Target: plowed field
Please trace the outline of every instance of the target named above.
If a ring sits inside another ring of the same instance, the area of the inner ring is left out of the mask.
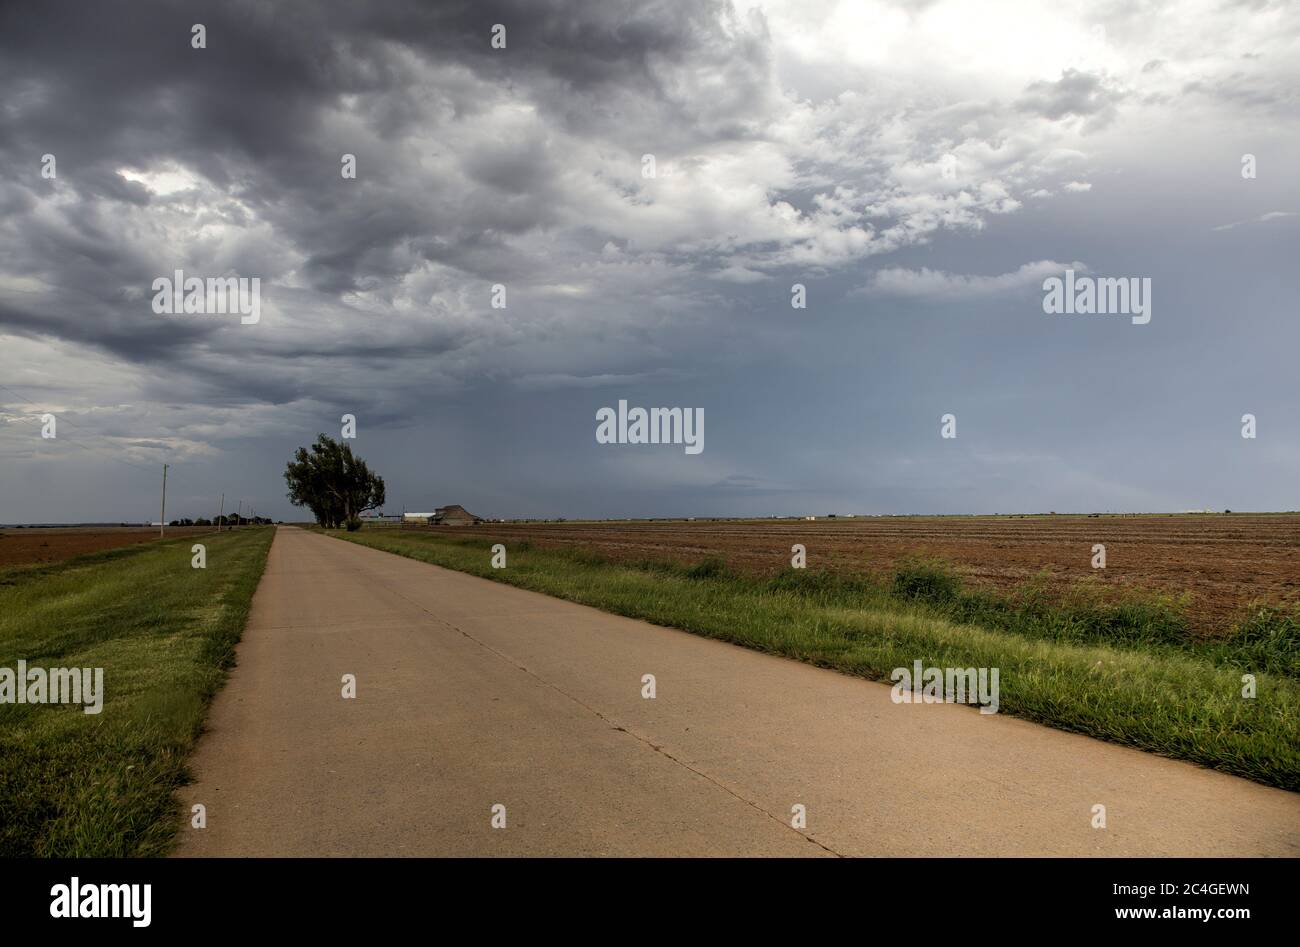
[[[903,558],[922,556],[946,560],[973,586],[1010,589],[1040,574],[1056,587],[1082,582],[1190,595],[1192,624],[1207,630],[1221,626],[1250,601],[1300,602],[1300,515],[1203,514],[1154,516],[868,517],[805,520],[613,522],[486,524],[470,528],[428,527],[441,534],[530,541],[540,547],[566,547],[590,550],[621,560],[668,558],[689,562],[718,555],[736,570],[765,574],[789,567],[791,545],[799,542],[807,547],[808,567],[885,575]],[[1106,545],[1106,569],[1092,569],[1093,544]]]
[[[159,535],[158,527],[57,527],[53,528],[12,528],[0,530],[0,568],[23,565],[57,562],[87,553],[158,540]],[[167,527],[166,538],[188,537],[213,532],[211,527]]]

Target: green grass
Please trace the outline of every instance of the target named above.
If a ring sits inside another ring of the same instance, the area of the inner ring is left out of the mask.
[[[670,561],[612,562],[596,552],[525,548],[484,531],[482,539],[450,539],[425,531],[363,530],[339,538],[641,619],[875,680],[888,680],[891,670],[920,660],[926,667],[999,667],[1001,711],[1051,726],[1201,764],[1285,789],[1300,790],[1300,613],[1271,606],[1256,606],[1228,636],[1201,640],[1187,631],[1186,602],[1134,592],[1115,600],[1086,588],[1056,597],[1034,582],[1009,596],[968,589],[939,563],[904,562],[889,581],[827,572],[786,570],[771,577],[735,574],[716,558],[689,565]],[[492,570],[489,549],[497,541],[508,547],[508,569]],[[1242,698],[1242,674],[1256,675],[1257,697]]]
[[[942,563],[920,560],[901,562],[890,589],[897,598],[922,603],[951,620],[1059,642],[1093,643],[1142,648],[1156,653],[1167,650],[1185,651],[1226,667],[1239,667],[1253,672],[1264,670],[1300,679],[1300,609],[1271,605],[1252,605],[1227,634],[1207,636],[1195,634],[1188,614],[1189,598],[1137,590],[1116,592],[1085,581],[1065,590],[1050,591],[1043,576],[1007,593],[965,589],[958,575]]]
[[[109,857],[160,855],[169,850],[180,818],[174,791],[186,780],[185,760],[199,732],[208,703],[225,678],[275,531],[269,528],[247,529],[120,548],[54,564],[0,571],[0,667],[15,668],[19,658],[39,667],[103,667],[105,696],[101,714],[87,715],[79,705],[0,704],[0,856]],[[190,547],[196,541],[206,545],[207,569],[192,569]]]

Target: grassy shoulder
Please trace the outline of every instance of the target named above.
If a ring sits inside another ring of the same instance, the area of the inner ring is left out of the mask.
[[[1047,599],[1030,586],[1013,597],[966,592],[951,574],[932,564],[907,563],[887,582],[822,572],[789,570],[769,578],[733,574],[716,559],[689,565],[664,561],[618,564],[594,555],[507,542],[508,568],[491,568],[492,533],[485,529],[482,539],[450,539],[429,531],[363,530],[358,532],[328,531],[339,538],[662,625],[666,625],[875,680],[888,680],[891,670],[921,661],[925,667],[1000,668],[1001,711],[1051,726],[1201,764],[1278,787],[1300,791],[1300,682],[1297,678],[1298,615],[1261,606],[1245,616],[1230,636],[1202,641],[1188,635],[1180,602],[1135,595],[1120,601],[1094,599],[1084,592],[1068,600]],[[1242,697],[1244,674],[1255,675],[1256,697]]]
[[[191,568],[191,537],[97,553],[53,565],[0,570],[0,668],[15,669],[20,659],[30,668],[103,668],[102,712],[87,715],[81,705],[0,703],[0,856],[97,857],[150,856],[166,853],[172,842],[178,817],[174,792],[185,780],[185,760],[199,732],[209,701],[221,685],[235,653],[274,533],[274,528],[247,528],[198,538],[206,548],[206,569]]]

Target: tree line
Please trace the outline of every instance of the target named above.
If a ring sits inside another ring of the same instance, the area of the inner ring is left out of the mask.
[[[273,520],[268,517],[256,516],[248,517],[237,514],[218,515],[210,519],[203,517],[193,519],[189,518],[174,519],[167,524],[171,527],[179,527],[194,526],[198,527],[215,526],[220,527],[250,525],[273,525]]]

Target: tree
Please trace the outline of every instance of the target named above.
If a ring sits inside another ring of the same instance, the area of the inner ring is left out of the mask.
[[[370,471],[366,463],[353,455],[350,446],[339,443],[322,433],[310,449],[300,447],[296,452],[294,460],[288,463],[284,476],[289,488],[288,497],[294,505],[310,508],[318,525],[327,528],[337,528],[345,525],[351,531],[360,527],[360,513],[381,507],[385,501],[385,485],[383,479]]]

